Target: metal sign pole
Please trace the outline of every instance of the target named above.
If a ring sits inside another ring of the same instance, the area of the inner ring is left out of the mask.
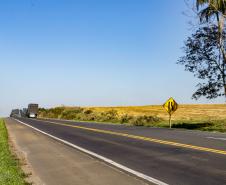
[[[169,114],[169,125],[171,129],[171,114]]]

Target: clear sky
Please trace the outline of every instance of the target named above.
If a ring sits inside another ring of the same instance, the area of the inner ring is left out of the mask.
[[[165,0],[161,1],[147,0],[0,0],[0,7],[0,83],[0,116],[8,115],[12,108],[21,108],[32,102],[39,103],[41,107],[50,107],[60,105],[95,106],[136,105],[161,104],[170,96],[174,97],[179,103],[224,103],[223,98],[210,101],[203,99],[197,101],[190,99],[198,81],[189,72],[185,72],[183,67],[176,64],[179,57],[183,55],[181,48],[185,39],[190,33],[188,22],[190,18],[181,13],[189,9],[183,0]]]

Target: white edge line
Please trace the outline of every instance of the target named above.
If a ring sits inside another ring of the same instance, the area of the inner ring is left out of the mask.
[[[206,137],[206,138],[218,140],[226,140],[226,138],[222,138],[212,137]]]
[[[109,159],[98,154],[83,148],[73,144],[69,142],[54,136],[36,128],[21,121],[17,119],[13,118],[15,120],[37,131],[54,139],[72,147],[90,155],[103,161],[110,164],[111,165],[123,170],[140,178],[144,179],[148,181],[156,184],[157,185],[169,185],[165,183],[156,179],[139,172],[136,171],[129,168]]]

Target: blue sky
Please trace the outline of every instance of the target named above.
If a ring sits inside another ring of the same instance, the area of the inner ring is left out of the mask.
[[[190,33],[188,22],[192,19],[181,13],[189,10],[183,0],[166,0],[162,1],[142,0],[19,0],[0,0],[0,62],[1,72],[0,85],[1,89],[0,104],[0,116],[6,116],[12,108],[25,107],[31,102],[39,103],[43,107],[50,107],[60,105],[99,106],[132,105],[162,104],[168,97],[172,96],[180,103],[224,103],[223,98],[209,101],[204,99],[197,101],[190,99],[198,81],[189,72],[185,72],[182,66],[176,64],[179,57],[183,55],[181,48],[185,39]]]

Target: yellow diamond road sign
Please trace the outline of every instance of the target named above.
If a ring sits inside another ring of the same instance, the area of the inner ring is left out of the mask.
[[[177,110],[178,106],[177,102],[172,98],[172,97],[168,99],[163,106],[170,115],[171,115]]]

